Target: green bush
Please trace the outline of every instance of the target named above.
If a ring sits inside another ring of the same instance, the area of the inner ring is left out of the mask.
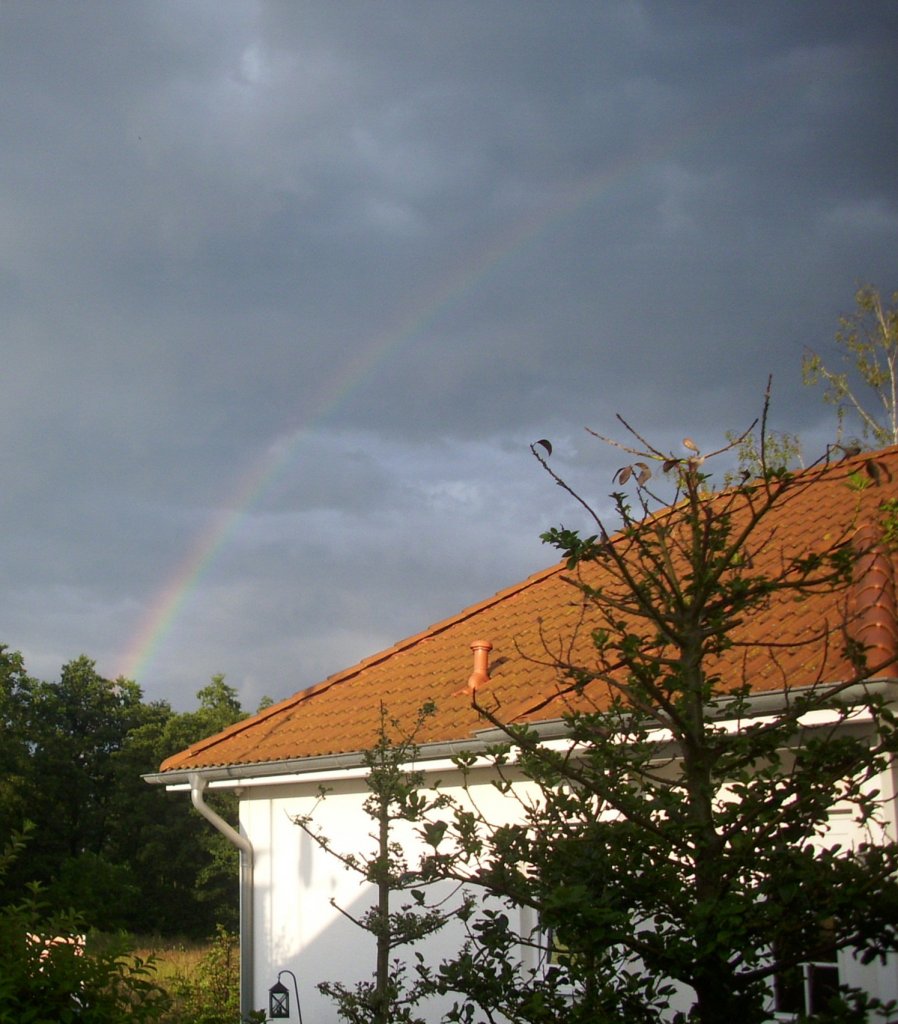
[[[120,1024],[124,1019],[142,1024],[157,1024],[170,1003],[167,994],[153,981],[153,962],[127,955],[122,942],[110,945],[103,952],[94,952],[84,938],[84,924],[75,912],[54,910],[47,905],[40,886],[32,885],[23,899],[0,906],[0,1024],[66,1024],[71,1021],[80,1024]],[[25,848],[28,828],[15,834],[0,853],[0,879]]]
[[[170,986],[173,1002],[172,1010],[166,1020],[168,1024],[237,1024],[240,1020],[239,986],[240,970],[238,937],[220,925],[208,951],[189,975],[181,972],[175,975]],[[249,1021],[265,1021],[265,1014],[260,1012],[250,1015]]]

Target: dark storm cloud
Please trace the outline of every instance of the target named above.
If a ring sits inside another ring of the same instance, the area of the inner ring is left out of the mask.
[[[686,433],[714,440],[756,415],[768,373],[775,374],[774,425],[822,439],[828,413],[799,382],[803,346],[827,347],[859,281],[893,288],[898,216],[896,14],[886,3],[392,3],[9,3],[0,10],[1,292],[4,312],[5,389],[1,404],[6,642],[25,651],[31,670],[47,675],[84,649],[109,673],[121,666],[154,605],[252,473],[279,446],[290,450],[192,588],[178,621],[158,640],[139,680],[154,697],[183,693],[221,670],[251,699],[282,695],[540,566],[539,529],[571,512],[530,463],[527,442],[551,432],[564,467],[599,473],[590,484],[601,494],[608,469],[585,441],[583,424],[611,433],[616,410],[670,445]]]

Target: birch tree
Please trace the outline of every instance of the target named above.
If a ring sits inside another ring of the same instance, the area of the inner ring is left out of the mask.
[[[892,293],[890,305],[883,302],[883,298],[875,287],[868,285],[857,290],[855,312],[840,318],[836,342],[841,351],[842,370],[830,368],[816,351],[808,350],[804,356],[802,369],[805,384],[824,387],[824,399],[837,408],[840,439],[848,417],[855,416],[860,423],[862,438],[873,447],[882,447],[898,443],[898,292]]]

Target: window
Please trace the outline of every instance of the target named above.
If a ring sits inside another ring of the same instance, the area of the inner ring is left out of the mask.
[[[839,977],[838,966],[834,963],[816,961],[804,964],[776,976],[775,983],[775,1008],[778,1013],[811,1015],[822,1012],[839,990]]]
[[[777,1013],[795,1015],[799,1014],[810,1015],[822,1012],[839,992],[839,973],[832,921],[826,921],[821,928],[821,937],[817,947],[813,950],[807,962],[777,973],[774,980],[774,1007]]]

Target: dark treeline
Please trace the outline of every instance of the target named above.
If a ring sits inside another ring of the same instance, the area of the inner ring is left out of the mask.
[[[82,656],[63,666],[58,682],[47,683],[28,676],[22,657],[0,644],[0,838],[28,828],[27,848],[0,879],[0,907],[24,897],[31,883],[38,882],[48,906],[76,909],[90,928],[205,938],[221,923],[232,930],[237,926],[236,852],[192,809],[188,798],[145,783],[140,775],[155,771],[165,757],[245,717],[234,690],[219,675],[197,693],[197,710],[178,714],[165,702],[145,702],[139,685],[126,679],[108,680],[98,674],[93,661]],[[234,820],[234,804],[209,798],[227,819]]]

